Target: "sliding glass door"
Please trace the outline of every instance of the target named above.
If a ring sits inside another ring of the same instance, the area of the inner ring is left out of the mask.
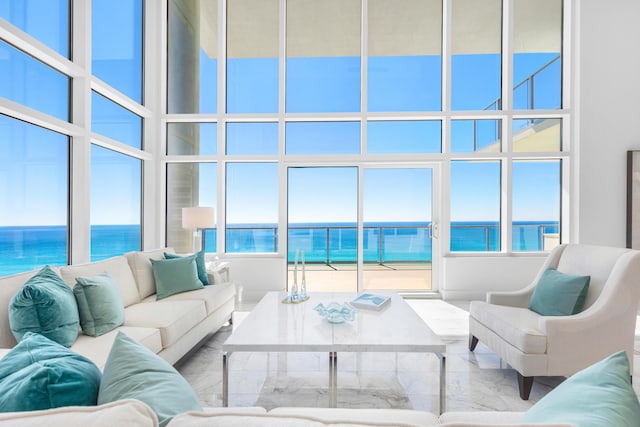
[[[403,167],[336,166],[288,167],[288,222],[287,239],[288,289],[292,287],[294,275],[297,269],[297,283],[301,284],[303,254],[305,262],[304,276],[308,291],[345,291],[354,292],[366,290],[413,292],[433,291],[432,282],[434,263],[434,241],[437,237],[437,224],[434,218],[433,194],[434,184],[434,168],[420,165]],[[298,268],[294,267],[297,254]]]

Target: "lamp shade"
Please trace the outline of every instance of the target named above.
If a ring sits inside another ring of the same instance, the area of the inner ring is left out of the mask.
[[[214,209],[211,207],[186,207],[182,209],[182,227],[186,229],[213,228],[215,223],[214,218]]]

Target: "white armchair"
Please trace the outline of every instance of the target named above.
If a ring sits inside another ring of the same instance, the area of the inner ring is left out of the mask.
[[[533,282],[524,289],[514,292],[488,293],[486,302],[474,301],[470,305],[469,328],[469,350],[474,351],[479,339],[518,372],[519,397],[528,400],[534,376],[569,376],[617,351],[626,350],[633,373],[634,334],[640,296],[640,251],[620,248],[572,244],[558,246],[549,255]],[[529,302],[542,273],[550,267],[564,273],[575,275],[589,275],[591,279],[583,310],[578,314],[566,316],[543,316],[528,309]]]

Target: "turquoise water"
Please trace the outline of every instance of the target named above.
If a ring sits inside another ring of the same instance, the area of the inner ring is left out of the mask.
[[[63,226],[44,226],[18,227],[0,227],[0,276],[31,270],[46,265],[67,265],[67,228]],[[364,225],[364,263],[390,262],[432,262],[430,223],[377,223]],[[297,224],[289,227],[289,262],[293,262],[296,249],[305,250],[305,262],[326,263],[355,262],[357,251],[357,229],[355,224],[341,223],[326,224]],[[92,226],[91,260],[94,261],[140,249],[140,225],[135,225]],[[451,223],[451,251],[498,251],[500,239],[498,224],[485,222]],[[275,225],[243,225],[242,228],[232,226],[227,229],[227,252],[238,253],[274,252],[278,251],[277,229]],[[514,224],[512,244],[514,251],[537,251],[542,249],[542,233],[558,233],[558,222],[523,222]],[[205,234],[205,247],[207,252],[215,252],[216,230],[208,230]]]

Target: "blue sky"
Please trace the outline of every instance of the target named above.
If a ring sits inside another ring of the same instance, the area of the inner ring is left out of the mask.
[[[287,58],[286,112],[360,112],[360,57],[335,57],[331,58]],[[141,33],[137,25],[141,12],[141,7],[113,7],[110,0],[93,0],[93,70],[96,75],[137,101],[141,96]],[[439,111],[441,102],[441,59],[436,56],[411,57],[370,57],[368,63],[368,111]],[[289,208],[290,222],[355,221],[354,206],[357,200],[357,173],[355,168],[291,169],[289,173]],[[139,161],[105,153],[92,158],[92,223],[139,223]],[[365,217],[372,220],[422,220],[429,207],[431,177],[422,170],[399,170],[382,172],[367,171],[365,178]],[[5,45],[0,45],[0,62],[10,61],[11,66],[0,66],[0,96],[25,104],[66,120],[66,94],[68,79]],[[228,222],[277,222],[277,165],[230,165],[227,196]],[[490,162],[473,164],[459,162],[451,166],[451,220],[456,221],[498,220],[500,202],[499,165]],[[228,112],[275,113],[278,106],[278,60],[273,58],[228,60]],[[559,164],[538,162],[514,166],[513,219],[557,220],[559,211]],[[457,55],[452,58],[452,109],[457,110],[481,110],[500,96],[500,55],[487,55]],[[436,121],[368,122],[368,152],[380,154],[405,153],[436,153],[440,151],[442,124]],[[360,122],[331,122],[327,123],[287,123],[287,154],[359,153]],[[92,120],[95,131],[134,146],[139,143],[141,121],[131,113],[94,94]],[[229,153],[253,155],[277,153],[277,124],[241,125],[229,124]],[[16,0],[0,6],[0,16],[14,23],[65,55],[64,19],[41,20],[44,14],[27,12],[29,19],[25,21],[16,11]],[[201,53],[200,113],[215,113],[217,109],[217,61]],[[536,108],[558,107],[560,90],[560,66],[559,61],[537,83]],[[54,212],[65,212],[65,200],[61,198],[54,209],[41,213],[14,210],[14,215],[1,221],[2,225],[26,221],[36,223],[65,223],[66,217]],[[50,188],[30,184],[50,180],[51,172],[45,167],[32,170],[28,177],[14,181],[20,193],[30,191],[30,197],[43,201],[50,200]],[[514,59],[514,82],[518,82],[552,58],[556,54],[518,54]],[[202,168],[201,205],[216,206],[216,166]],[[461,132],[452,132],[452,145],[460,152],[469,151],[469,134],[461,123]],[[51,16],[63,16],[66,1],[37,2]],[[484,123],[484,141],[491,141],[496,123]],[[368,193],[370,187],[387,196],[387,204]],[[40,144],[52,144],[59,138],[55,134],[40,138]],[[9,121],[3,125],[16,128],[9,132],[19,132],[23,125]],[[515,105],[526,105],[525,96],[518,92]],[[209,140],[216,137],[209,127],[202,135]],[[60,96],[41,97],[43,90]],[[18,197],[5,202],[15,206]],[[25,153],[25,163],[33,160]],[[128,191],[112,191],[115,186]]]

